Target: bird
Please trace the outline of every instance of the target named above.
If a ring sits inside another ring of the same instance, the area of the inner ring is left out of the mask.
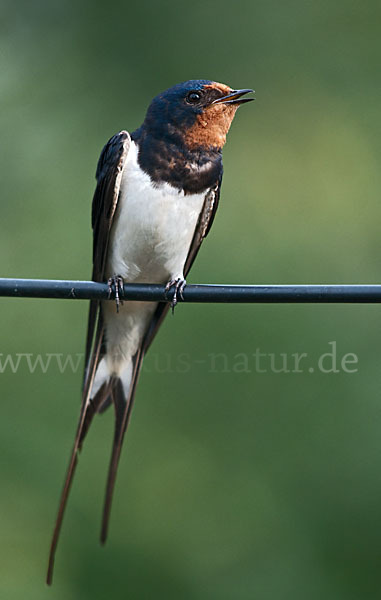
[[[245,97],[252,89],[234,89],[227,85],[210,80],[190,80],[176,85],[157,95],[149,105],[143,124],[131,134],[124,130],[111,137],[101,152],[96,171],[96,187],[92,204],[93,260],[92,280],[98,282],[108,281],[110,291],[115,290],[115,302],[90,300],[80,417],[60,502],[50,548],[47,578],[48,585],[52,583],[55,555],[67,501],[82,444],[95,414],[104,412],[109,405],[113,405],[115,414],[114,436],[106,487],[101,532],[101,544],[106,541],[113,492],[123,439],[129,422],[142,361],[169,308],[173,309],[182,296],[187,276],[202,243],[211,228],[219,202],[223,170],[222,151],[230,126],[239,106],[254,99]],[[164,284],[169,302],[153,302],[123,301],[123,284],[132,282]]]

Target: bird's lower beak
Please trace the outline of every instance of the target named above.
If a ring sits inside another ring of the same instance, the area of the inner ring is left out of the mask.
[[[223,97],[217,99],[212,102],[212,104],[219,104],[219,103],[240,105],[241,104],[254,100],[254,98],[247,98],[241,99],[242,96],[248,93],[255,92],[251,89],[242,89],[240,90],[232,90],[231,93]]]

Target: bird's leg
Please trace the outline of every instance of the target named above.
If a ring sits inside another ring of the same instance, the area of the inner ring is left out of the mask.
[[[116,275],[108,279],[109,299],[113,291],[113,285],[115,288],[115,298],[116,308],[117,314],[119,311],[119,305],[123,305],[124,287],[124,281],[121,275]]]
[[[174,309],[178,302],[178,296],[184,302],[183,292],[186,285],[186,280],[181,278],[178,278],[171,280],[167,283],[165,287],[166,298],[168,293],[173,286],[174,292],[172,297],[171,304],[172,314],[174,314]]]

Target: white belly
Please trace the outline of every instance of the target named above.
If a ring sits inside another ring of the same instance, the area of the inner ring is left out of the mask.
[[[137,147],[132,141],[124,169],[117,211],[111,233],[106,272],[107,277],[121,275],[125,282],[150,283],[165,283],[171,280],[184,277],[183,271],[199,215],[203,206],[205,194],[186,195],[168,184],[162,184],[154,188],[149,177],[142,171],[137,162]],[[107,354],[101,365],[95,389],[99,386],[104,376],[104,372],[120,374],[126,369],[140,344],[157,303],[126,301],[121,307],[117,315],[114,302],[103,302],[103,309],[106,326],[106,336]]]
[[[205,198],[205,192],[198,194],[184,196],[183,192],[165,183],[154,187],[148,175],[143,172],[137,162],[137,146],[132,141],[122,178],[121,188],[117,211],[111,236],[107,267],[107,276],[120,275],[128,282],[141,282],[164,283],[171,279],[183,276],[183,270],[195,229]]]

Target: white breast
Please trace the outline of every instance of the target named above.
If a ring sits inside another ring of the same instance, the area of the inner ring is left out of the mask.
[[[205,192],[199,194],[187,195],[166,183],[153,185],[148,175],[142,171],[137,161],[137,145],[132,141],[123,173],[119,201],[111,236],[107,266],[107,276],[120,275],[128,282],[142,282],[163,283],[178,277],[183,277],[183,270],[195,229],[205,198]]]

